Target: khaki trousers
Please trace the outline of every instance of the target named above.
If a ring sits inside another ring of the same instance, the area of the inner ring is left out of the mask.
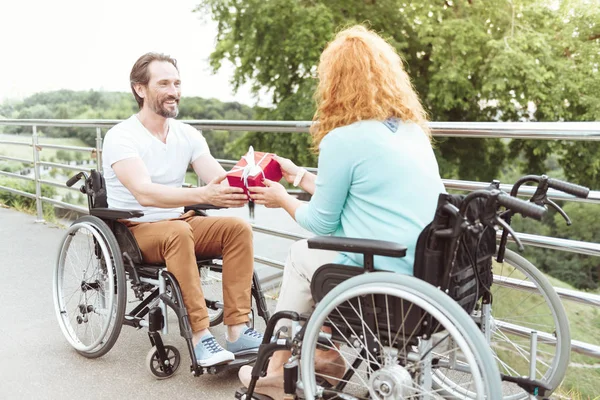
[[[282,279],[282,283],[276,308],[276,312],[285,310],[290,311],[294,311],[300,314],[310,312],[314,305],[310,287],[312,278],[316,270],[322,265],[333,262],[339,254],[338,252],[314,249],[308,249],[307,240],[301,240],[296,242],[291,246],[286,260]],[[288,326],[287,336],[292,337],[291,330],[291,320],[283,319],[277,323],[276,330],[283,326]]]
[[[251,308],[251,286],[253,274],[253,238],[251,226],[241,218],[233,217],[209,217],[195,216],[193,210],[176,219],[153,222],[140,222],[122,221],[130,229],[139,245],[144,261],[148,263],[165,263],[167,268],[176,278],[181,288],[185,306],[188,312],[192,329],[195,332],[209,327],[209,320],[204,297],[202,292],[200,278],[196,261],[196,255],[207,258],[223,256],[222,278],[224,307],[224,325],[234,325],[247,322]]]

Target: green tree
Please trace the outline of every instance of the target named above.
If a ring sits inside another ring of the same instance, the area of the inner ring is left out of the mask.
[[[250,82],[256,95],[267,90],[275,107],[257,110],[259,118],[297,120],[311,118],[314,111],[312,96],[315,85],[315,67],[322,49],[340,27],[364,22],[388,39],[402,55],[417,90],[434,121],[521,121],[594,120],[600,118],[599,100],[598,57],[600,0],[566,0],[558,2],[547,0],[489,0],[484,2],[469,0],[407,2],[394,0],[270,0],[202,0],[196,11],[210,14],[218,23],[217,46],[211,56],[211,66],[217,71],[225,59],[236,65],[232,81],[235,88]],[[452,139],[437,139],[436,149],[444,176],[488,180],[496,176],[509,155],[504,142],[494,139]],[[597,176],[600,165],[586,163],[586,177],[580,173],[581,159],[574,156],[588,144],[534,143],[515,141],[511,147],[512,155],[524,154],[528,166],[538,168],[549,153],[559,150],[564,157],[561,162],[568,176],[576,176],[579,182]],[[314,164],[315,158],[307,155],[307,135],[268,136],[258,133],[250,133],[242,139],[241,146],[252,142],[256,147],[294,157],[298,162]]]

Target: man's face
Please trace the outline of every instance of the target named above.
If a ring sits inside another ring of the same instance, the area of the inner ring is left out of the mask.
[[[175,118],[178,114],[178,105],[181,94],[181,83],[178,71],[171,63],[164,61],[154,61],[149,64],[148,69],[150,77],[147,87],[143,87],[142,90],[145,94],[144,99],[144,108],[148,108],[155,113],[165,118]]]

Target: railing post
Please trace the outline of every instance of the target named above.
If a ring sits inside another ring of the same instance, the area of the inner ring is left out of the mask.
[[[35,187],[36,193],[36,200],[37,218],[35,222],[38,223],[44,222],[43,213],[41,189],[40,179],[39,160],[40,162],[39,156],[38,137],[37,130],[37,126],[33,124],[32,141],[34,168]]]
[[[101,128],[97,126],[96,131],[96,159],[97,169],[100,173],[104,172],[102,170],[102,156],[101,158],[102,143]]]

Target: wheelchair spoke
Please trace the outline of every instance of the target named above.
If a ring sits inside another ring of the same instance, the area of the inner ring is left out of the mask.
[[[339,329],[337,325],[337,324],[332,323],[332,321],[328,319],[329,321],[332,325],[344,339],[345,340],[347,345],[354,350],[356,354],[356,358],[358,358],[362,360],[368,368],[370,363],[368,359],[366,359],[360,355],[360,353],[356,348],[350,341]],[[343,355],[341,356],[345,359],[344,360],[348,365],[352,365]],[[364,385],[368,385],[367,384],[362,378],[360,375],[357,376],[362,380]],[[355,337],[358,338],[359,336],[354,333]],[[336,312],[337,310],[339,314],[339,311],[336,307]],[[344,317],[340,313],[340,316]],[[366,353],[368,354],[368,350]],[[348,323],[347,326],[349,326]]]
[[[111,254],[119,254],[118,245],[105,224],[96,217],[85,216],[72,225],[65,236],[64,242],[60,252],[55,270],[54,287],[55,308],[63,334],[75,349],[85,355],[100,356],[108,350],[104,345],[109,341],[113,344],[120,330],[122,317],[124,310],[125,281],[122,260],[111,256]],[[115,280],[117,271],[121,278]]]

